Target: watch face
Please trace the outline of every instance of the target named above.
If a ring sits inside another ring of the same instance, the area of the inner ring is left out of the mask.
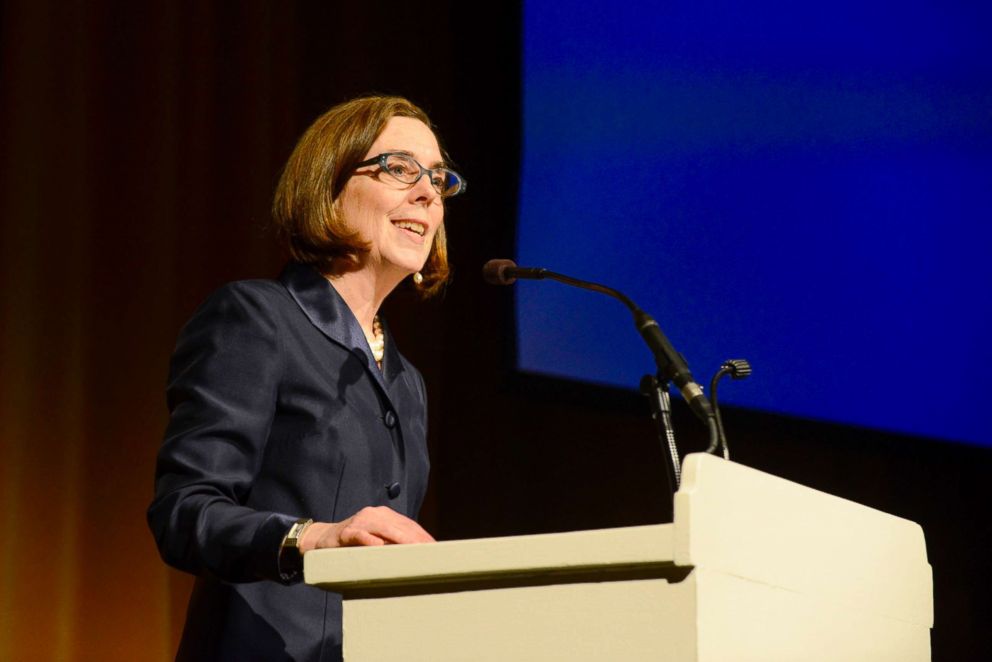
[[[298,547],[299,539],[307,526],[313,522],[313,519],[300,520],[293,524],[286,537],[286,545],[289,546]]]

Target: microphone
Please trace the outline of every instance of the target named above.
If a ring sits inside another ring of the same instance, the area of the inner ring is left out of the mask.
[[[544,279],[548,273],[545,269],[535,268],[519,268],[512,260],[504,259],[491,259],[483,266],[483,277],[488,284],[499,285],[512,285],[518,278],[529,279]]]
[[[711,407],[701,388],[695,381],[684,358],[671,344],[656,321],[626,296],[613,288],[563,275],[540,268],[519,267],[510,259],[491,259],[483,266],[483,276],[487,283],[498,285],[511,285],[518,279],[551,279],[565,284],[606,294],[623,302],[633,314],[635,325],[654,356],[659,375],[675,384],[686,401],[699,418],[709,425],[713,422],[714,415]]]

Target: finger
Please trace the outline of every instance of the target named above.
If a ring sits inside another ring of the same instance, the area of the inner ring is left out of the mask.
[[[355,523],[361,522],[362,528],[391,543],[400,544],[433,542],[434,538],[415,521],[386,507],[363,510],[355,519]]]
[[[385,545],[387,541],[381,537],[361,528],[353,526],[349,526],[342,529],[339,536],[339,544],[342,546],[380,546]]]

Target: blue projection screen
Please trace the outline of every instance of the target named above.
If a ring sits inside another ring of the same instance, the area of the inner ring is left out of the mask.
[[[703,384],[727,358],[748,358],[755,368],[752,378],[721,387],[722,403],[920,436],[992,445],[986,421],[992,351],[992,2],[836,2],[808,8],[805,3],[629,2],[609,11],[604,3],[527,0],[524,18],[523,158],[516,261],[607,284],[625,292],[656,318]],[[653,364],[621,303],[551,282],[519,282],[516,288],[519,370],[634,389]]]

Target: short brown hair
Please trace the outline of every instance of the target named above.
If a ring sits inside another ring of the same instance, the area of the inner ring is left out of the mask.
[[[355,231],[347,227],[337,211],[335,203],[356,165],[361,162],[390,119],[397,116],[419,119],[433,131],[432,124],[424,111],[403,97],[369,96],[355,99],[335,106],[323,114],[308,128],[295,147],[284,169],[276,190],[272,210],[274,223],[294,260],[315,266],[325,274],[342,273],[356,268],[358,254],[370,251],[370,246]],[[436,232],[430,253],[422,272],[423,280],[418,289],[423,296],[429,296],[441,290],[449,277],[444,223]]]

